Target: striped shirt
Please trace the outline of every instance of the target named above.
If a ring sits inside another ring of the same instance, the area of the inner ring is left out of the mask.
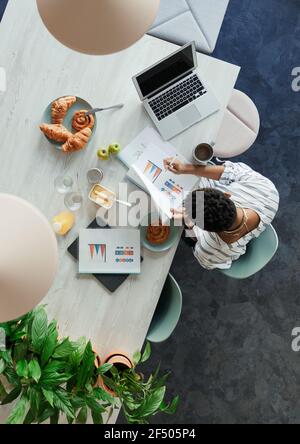
[[[193,230],[197,238],[197,242],[194,251],[195,256],[201,265],[207,269],[229,269],[234,261],[236,261],[241,255],[245,254],[247,245],[250,241],[259,236],[273,220],[278,210],[279,202],[279,195],[277,190],[272,182],[243,163],[233,163],[228,161],[224,163],[225,169],[219,181],[201,178],[199,186],[202,188],[214,188],[224,192],[229,192],[232,196],[231,198],[237,207],[241,208],[254,210],[260,216],[260,222],[257,228],[234,243],[228,244],[221,239],[218,234],[205,231],[195,225]]]

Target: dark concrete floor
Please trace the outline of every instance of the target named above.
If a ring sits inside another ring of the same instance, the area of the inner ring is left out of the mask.
[[[280,246],[277,256],[262,272],[247,281],[239,282],[228,279],[217,272],[209,272],[202,270],[195,260],[189,248],[181,244],[171,270],[182,288],[184,301],[181,320],[175,332],[167,342],[153,347],[153,356],[147,367],[150,371],[160,360],[163,370],[169,369],[173,372],[169,382],[169,395],[180,394],[181,402],[177,415],[156,417],[154,423],[300,423],[300,356],[291,351],[291,331],[296,326],[300,326],[299,265],[300,232],[298,222],[300,211],[300,183],[299,178],[300,94],[291,90],[291,72],[294,66],[300,66],[300,0],[231,0],[222,29],[214,56],[242,66],[237,87],[251,96],[258,106],[262,121],[259,138],[250,151],[240,159],[272,179],[279,189],[281,196],[280,210],[274,225],[279,234]],[[7,0],[0,0],[0,17],[2,6]]]
[[[8,2],[8,0],[0,0],[0,21],[2,17],[5,10],[6,6]]]

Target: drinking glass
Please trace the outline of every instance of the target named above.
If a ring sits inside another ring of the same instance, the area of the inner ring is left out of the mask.
[[[60,176],[56,178],[54,182],[55,188],[59,193],[63,194],[67,193],[71,191],[73,186],[73,179],[69,176]]]
[[[66,194],[64,201],[65,205],[69,210],[74,212],[79,210],[81,208],[83,201],[83,197],[81,193],[77,191],[73,192],[70,192]]]

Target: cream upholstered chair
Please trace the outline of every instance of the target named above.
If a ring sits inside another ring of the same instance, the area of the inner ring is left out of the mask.
[[[149,34],[159,38],[182,46],[190,41],[195,41],[196,45],[198,51],[210,54],[214,51],[224,18],[230,0],[160,0],[160,9],[152,28],[150,29]]]
[[[260,126],[260,119],[258,111],[255,104],[247,95],[240,91],[234,90],[224,116],[217,138],[214,148],[215,157],[228,158],[240,155],[249,149],[254,143],[258,135]]]

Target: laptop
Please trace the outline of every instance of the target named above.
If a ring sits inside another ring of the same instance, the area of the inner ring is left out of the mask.
[[[169,140],[193,125],[206,118],[216,112],[220,109],[220,105],[216,97],[209,86],[203,78],[198,75],[197,71],[197,56],[195,42],[191,42],[161,61],[133,77],[133,81],[139,95],[148,113],[162,136],[165,140]]]

